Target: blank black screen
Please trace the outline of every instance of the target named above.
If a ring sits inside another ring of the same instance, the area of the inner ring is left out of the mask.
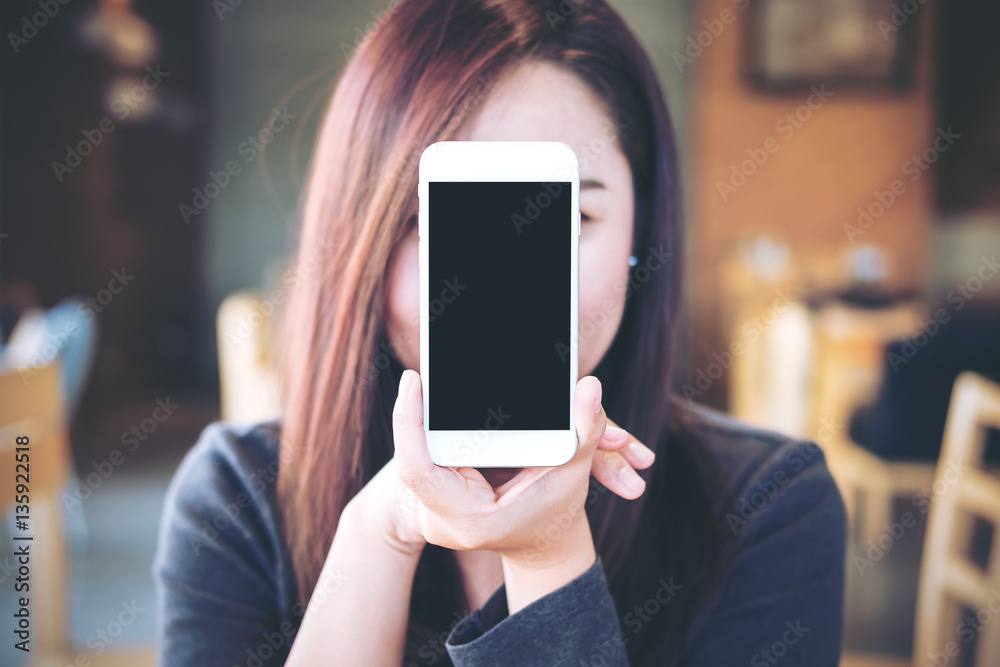
[[[569,359],[571,300],[571,241],[575,232],[571,203],[571,183],[528,182],[428,182],[428,320],[430,381],[429,428],[436,430],[568,430],[570,422]]]

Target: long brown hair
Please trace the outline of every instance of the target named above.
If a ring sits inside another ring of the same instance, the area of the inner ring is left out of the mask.
[[[335,246],[317,270],[305,273],[290,297],[284,317],[282,372],[284,404],[278,489],[283,529],[294,567],[300,600],[305,603],[316,585],[344,506],[393,455],[391,412],[402,367],[387,341],[384,312],[387,266],[417,212],[417,161],[424,146],[454,137],[493,86],[513,66],[531,58],[554,63],[576,74],[598,94],[621,131],[617,138],[633,175],[635,204],[634,253],[641,262],[654,251],[669,257],[660,269],[636,274],[619,330],[609,350],[594,373],[603,383],[607,414],[659,453],[656,464],[644,473],[648,489],[639,501],[624,501],[595,483],[586,508],[615,602],[622,615],[650,600],[658,584],[651,571],[682,586],[680,593],[626,644],[634,665],[648,660],[661,666],[679,660],[724,579],[729,542],[713,513],[722,487],[714,467],[687,423],[687,410],[671,391],[675,333],[681,293],[681,225],[677,160],[671,122],[653,66],[619,15],[601,0],[405,0],[389,11],[352,53],[326,112],[306,191],[298,261],[307,261],[322,244]],[[411,661],[428,658],[427,647],[452,625],[464,602],[452,553],[429,544],[421,558],[413,591],[406,657]],[[439,645],[431,662],[447,663]]]

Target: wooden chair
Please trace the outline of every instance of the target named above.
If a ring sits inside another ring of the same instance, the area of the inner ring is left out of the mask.
[[[983,460],[986,428],[1000,429],[1000,386],[972,372],[964,372],[956,379],[950,403],[941,455],[937,468],[923,554],[918,596],[914,662],[925,663],[942,652],[949,662],[955,660],[948,644],[963,652],[968,651],[973,636],[976,645],[975,667],[994,667],[1000,664],[1000,478],[988,472]],[[974,516],[993,524],[992,540],[987,567],[981,568],[967,556]],[[965,621],[962,605],[982,615],[976,625],[961,626]],[[971,636],[963,629],[978,628]]]
[[[269,303],[259,291],[241,291],[228,295],[219,307],[217,318],[217,340],[220,375],[221,415],[222,420],[241,422],[256,422],[277,416],[280,412],[280,401],[273,366],[270,343],[278,317],[278,304]]]
[[[1000,478],[986,469],[984,462],[985,428],[1000,428],[1000,386],[972,372],[964,372],[956,379],[950,403],[942,449],[936,469],[919,580],[914,649],[912,658],[888,658],[844,653],[841,667],[922,667],[928,664],[964,664],[957,654],[967,652],[975,638],[975,667],[994,667],[1000,664]],[[975,515],[993,524],[989,562],[982,569],[967,556]],[[982,616],[974,623],[968,622],[963,606]]]
[[[896,337],[913,333],[923,314],[918,307],[904,306],[881,310],[867,310],[838,305],[826,306],[811,315],[801,303],[782,304],[778,309],[772,303],[749,300],[735,321],[731,339],[742,342],[743,354],[735,357],[730,396],[731,412],[740,419],[798,437],[812,437],[823,449],[831,472],[843,496],[852,530],[864,541],[877,538],[890,518],[896,496],[911,496],[932,485],[935,462],[886,461],[854,442],[848,436],[848,424],[855,409],[877,392],[884,366],[885,345]],[[757,337],[746,337],[740,327],[763,313],[771,314]]]
[[[729,397],[730,412],[741,420],[797,437],[812,437],[813,371],[815,351],[809,311],[800,301],[772,298],[771,302],[750,301],[738,313],[730,339],[739,342],[741,354],[733,356]],[[758,337],[747,336],[742,330],[743,325],[768,317],[765,331]]]
[[[836,305],[822,308],[813,319],[816,341],[814,423],[814,436],[823,448],[830,470],[842,493],[852,529],[862,543],[869,539],[876,540],[890,521],[896,497],[907,497],[929,488],[933,480],[935,465],[933,461],[888,461],[860,446],[849,438],[848,429],[852,414],[859,405],[874,396],[880,383],[884,367],[886,345],[892,340],[916,331],[923,312],[919,307],[904,305],[882,310],[868,310]]]
[[[113,647],[98,657],[90,648],[73,647],[68,632],[69,586],[67,550],[59,504],[59,495],[72,475],[72,468],[65,406],[60,387],[60,370],[57,362],[42,367],[8,370],[0,373],[0,505],[6,518],[16,504],[17,488],[15,478],[17,436],[29,437],[29,529],[23,533],[15,528],[15,537],[33,536],[31,541],[15,540],[14,545],[29,544],[31,555],[30,603],[31,623],[29,665],[48,666],[60,664],[73,664],[79,654],[87,657],[91,666],[106,667],[155,665],[155,650],[117,650]]]

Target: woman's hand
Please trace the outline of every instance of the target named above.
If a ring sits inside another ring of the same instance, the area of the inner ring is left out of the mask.
[[[609,490],[626,499],[635,499],[645,491],[645,480],[637,473],[635,469],[647,469],[655,460],[654,452],[608,418],[606,429],[593,458],[591,474]]]
[[[393,515],[404,522],[393,531],[405,548],[418,549],[425,541],[456,550],[491,550],[513,558],[552,562],[564,558],[580,545],[568,542],[583,539],[581,522],[586,527],[585,503],[591,474],[613,491],[630,499],[642,494],[644,486],[632,467],[647,468],[652,462],[651,452],[624,431],[610,424],[601,405],[601,384],[591,375],[578,381],[575,408],[579,445],[574,458],[558,467],[527,467],[495,488],[478,469],[470,467],[441,467],[434,464],[429,455],[422,423],[422,393],[419,374],[409,369],[404,374],[392,417],[396,454],[386,467],[395,471],[393,483],[381,482],[399,492],[399,511]],[[640,485],[631,488],[624,482],[632,477],[639,479]]]

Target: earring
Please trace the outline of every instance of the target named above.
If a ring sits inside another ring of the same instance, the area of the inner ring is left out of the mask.
[[[628,259],[628,263],[630,267],[633,267],[637,265],[638,261],[636,256],[634,255],[630,255]]]

